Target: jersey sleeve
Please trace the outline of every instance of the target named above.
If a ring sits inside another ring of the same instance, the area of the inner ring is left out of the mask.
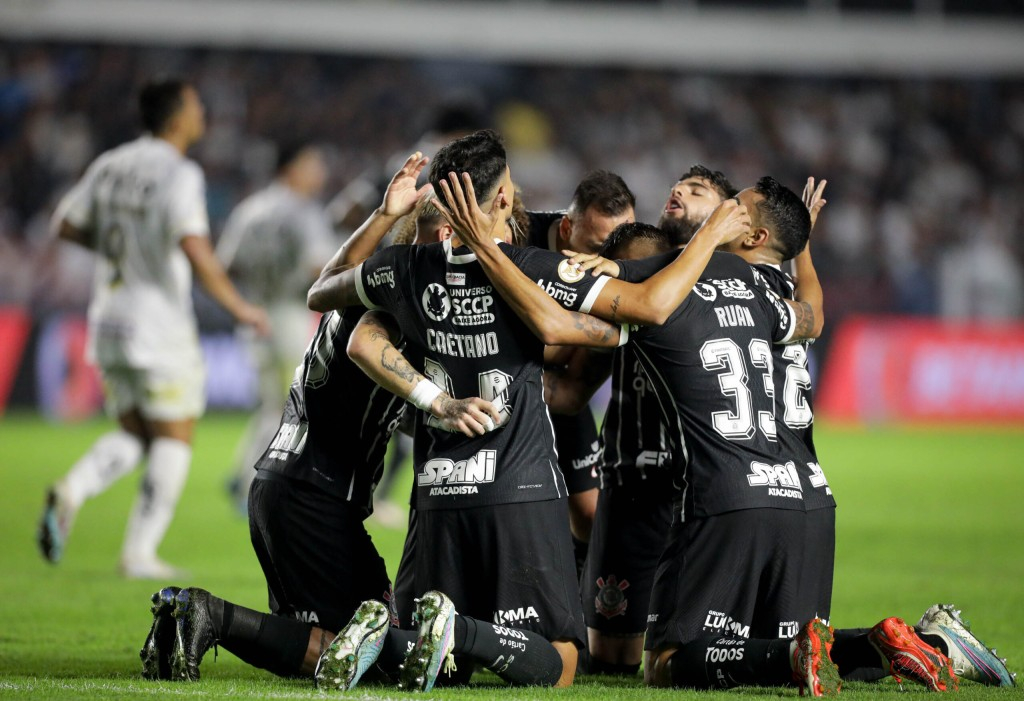
[[[102,157],[91,165],[81,179],[62,197],[56,209],[55,220],[66,220],[71,226],[83,231],[91,231],[95,224],[95,205],[94,190],[103,161]]]
[[[594,276],[587,272],[579,272],[569,265],[567,257],[559,253],[534,247],[520,248],[506,244],[500,244],[501,248],[512,261],[526,276],[534,281],[550,296],[569,310],[588,313],[605,285],[610,278],[606,276]]]
[[[617,278],[625,282],[636,283],[645,281],[677,258],[681,252],[680,250],[672,250],[645,258],[630,260],[616,260],[620,271]]]
[[[394,310],[399,299],[398,283],[402,279],[403,259],[398,255],[402,250],[409,250],[409,246],[392,246],[374,254],[357,267],[355,277],[356,291],[361,302],[367,309],[389,311]]]
[[[755,293],[762,301],[772,322],[772,341],[777,344],[786,344],[791,342],[796,329],[796,316],[792,309],[779,295],[769,288],[758,286]]]
[[[209,236],[209,225],[205,193],[205,179],[199,166],[191,162],[187,162],[180,168],[168,194],[167,207],[167,220],[169,233],[175,241],[189,235]]]

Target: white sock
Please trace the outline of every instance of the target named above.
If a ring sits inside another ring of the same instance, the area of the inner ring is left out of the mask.
[[[157,549],[173,517],[176,505],[185,484],[191,459],[192,450],[189,444],[170,438],[157,438],[151,444],[147,469],[140,487],[139,493],[128,522],[126,536],[122,552],[122,563],[155,561]]]
[[[88,452],[77,461],[57,486],[60,494],[72,509],[77,509],[87,499],[102,493],[120,478],[132,470],[141,460],[143,453],[143,444],[139,438],[123,430],[118,430],[103,435],[92,445]]]

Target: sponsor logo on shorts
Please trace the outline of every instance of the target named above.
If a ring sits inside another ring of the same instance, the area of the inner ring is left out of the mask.
[[[569,263],[568,258],[559,263],[557,270],[558,276],[563,282],[570,283],[576,283],[583,279],[585,273]]]
[[[368,274],[366,280],[366,284],[374,288],[385,284],[391,288],[395,288],[395,274],[394,269],[390,266],[383,266]]]
[[[657,622],[659,615],[659,614],[654,613],[656,614],[649,614],[647,617],[647,623],[653,623]]]
[[[747,475],[749,486],[767,486],[769,496],[799,499],[803,499],[802,486],[794,463],[790,461],[783,465],[779,464],[771,465],[754,461],[750,463],[751,473]]]
[[[777,637],[781,639],[792,638],[796,636],[799,629],[799,622],[795,621],[788,621],[786,622],[779,622],[778,629],[778,633]]]
[[[528,606],[505,610],[495,610],[493,619],[495,631],[500,635],[512,635],[512,632],[505,632],[509,629],[499,628],[502,624],[511,624],[525,622],[529,621],[539,623],[540,620],[537,612],[533,606]],[[527,639],[521,633],[523,639]]]
[[[432,459],[423,464],[421,473],[417,475],[417,485],[421,487],[430,486],[429,496],[466,495],[478,493],[477,484],[494,482],[496,470],[496,450],[482,450],[466,460],[457,461],[441,458]]]
[[[319,623],[319,619],[317,613],[314,611],[295,611],[295,618],[305,623]]]
[[[735,620],[726,613],[710,610],[707,615],[704,626],[704,630],[708,631],[728,633],[738,637],[749,638],[750,632],[750,626],[741,623]]]
[[[451,311],[452,305],[451,300],[445,287],[436,283],[432,283],[427,286],[422,296],[422,305],[425,312],[429,318],[435,321],[442,321],[446,319]]]
[[[616,575],[612,574],[606,578],[598,577],[596,581],[598,592],[595,598],[595,606],[598,613],[609,619],[624,614],[628,606],[628,600],[623,592],[630,586],[628,580],[618,581]]]

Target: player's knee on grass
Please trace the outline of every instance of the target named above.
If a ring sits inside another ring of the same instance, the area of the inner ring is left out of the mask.
[[[589,673],[594,674],[624,675],[629,676],[635,675],[639,670],[643,655],[643,646],[644,638],[643,634],[614,636],[606,635],[590,627],[588,633],[590,657]]]

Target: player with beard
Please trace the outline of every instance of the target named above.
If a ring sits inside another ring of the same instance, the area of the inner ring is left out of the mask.
[[[510,682],[547,685],[571,683],[576,664],[576,649],[582,638],[582,621],[569,544],[563,485],[555,461],[552,432],[543,403],[540,370],[542,345],[568,342],[615,345],[618,333],[584,318],[571,323],[525,325],[494,291],[472,253],[460,250],[462,240],[455,236],[444,244],[375,254],[354,271],[330,265],[308,295],[312,309],[325,309],[362,303],[393,312],[406,338],[426,356],[423,374],[458,394],[481,388],[481,395],[499,402],[503,421],[485,437],[468,442],[443,434],[428,424],[417,449],[417,584],[444,587],[452,599],[433,590],[422,598],[416,612],[421,631],[416,648],[407,655],[401,683],[408,688],[430,689],[450,652],[481,661]],[[731,203],[705,227],[704,246],[698,246],[640,287],[629,300],[613,291],[621,283],[601,277],[589,285],[565,264],[564,256],[532,248],[501,247],[533,276],[532,293],[538,284],[567,309],[585,309],[597,304],[613,315],[617,309],[654,324],[668,316],[697,276],[713,246],[745,229],[743,208]],[[468,170],[481,185],[483,204],[495,207],[503,236],[513,189],[500,140],[493,132],[480,132],[451,143],[436,155],[429,177],[436,191],[448,173]],[[337,662],[359,659],[373,644],[339,643]],[[346,689],[353,674],[331,672]],[[515,624],[518,628],[485,624],[480,619]],[[452,598],[465,615],[455,616]]]
[[[377,552],[363,523],[372,509],[372,493],[380,475],[387,442],[405,409],[405,403],[369,380],[343,351],[363,311],[357,308],[325,314],[296,371],[279,428],[256,465],[256,476],[249,494],[250,535],[267,583],[271,615],[228,602],[196,587],[166,587],[152,596],[154,620],[141,652],[144,678],[197,681],[203,656],[211,646],[220,645],[248,663],[282,676],[311,676],[327,642],[343,627],[363,600],[371,598],[393,599],[384,561]],[[384,232],[424,194],[414,184],[426,161],[414,153],[392,180],[381,207],[364,225],[364,233]],[[481,424],[498,416],[490,403],[475,397],[456,401],[442,391],[426,407],[439,424],[469,436],[482,431]],[[408,645],[416,639],[413,632],[406,633]]]

